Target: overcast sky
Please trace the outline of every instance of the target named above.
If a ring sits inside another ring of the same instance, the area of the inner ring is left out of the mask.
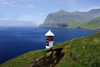
[[[95,9],[100,8],[100,0],[0,0],[0,20],[5,21],[27,21],[31,21],[32,24],[34,24],[38,25],[42,23],[43,23],[43,22],[48,14],[51,13],[56,12],[60,10],[64,10],[69,12],[80,11],[87,11],[91,9]],[[17,22],[16,23],[14,22],[15,25],[17,25]],[[30,26],[30,23],[29,24]]]

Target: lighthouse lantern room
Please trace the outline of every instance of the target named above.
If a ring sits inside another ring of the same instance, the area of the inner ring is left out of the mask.
[[[46,49],[51,48],[53,45],[53,38],[54,34],[50,31],[50,28],[49,31],[45,34],[46,38]]]

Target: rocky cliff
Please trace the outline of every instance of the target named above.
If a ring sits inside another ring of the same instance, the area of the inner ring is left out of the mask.
[[[51,49],[47,51],[46,55],[42,56],[38,58],[34,58],[29,67],[53,67],[57,64],[58,64],[61,59],[64,55],[64,54],[65,53],[61,52],[63,48],[58,48],[52,49],[51,47]]]
[[[85,12],[77,12],[79,11],[75,12],[67,12],[63,10],[61,10],[57,12],[48,14],[45,20],[44,19],[44,23],[39,26],[44,27],[50,27],[63,28],[77,28],[81,22],[82,23],[83,23],[90,20],[95,18],[99,16],[100,16],[100,9],[92,9],[92,10]]]

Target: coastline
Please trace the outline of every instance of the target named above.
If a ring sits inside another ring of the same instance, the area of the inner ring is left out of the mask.
[[[98,53],[99,51],[100,45],[99,47],[100,42],[98,42],[98,44],[94,45],[94,43],[97,43],[97,42],[100,38],[100,33],[98,33],[84,37],[73,39],[69,41],[66,41],[62,43],[57,44],[51,48],[50,49],[40,50],[31,51],[21,55],[10,60],[0,65],[0,67],[39,67],[43,66],[45,67],[49,66],[50,67],[50,66],[54,67],[52,66],[59,67],[67,67],[68,65],[72,67],[77,64],[77,66],[81,67],[81,66],[91,66],[91,67],[95,65],[97,65],[97,64],[97,63],[93,63],[96,61],[98,61],[98,63],[98,65],[99,64],[99,60],[98,60],[97,56],[98,57],[100,57]],[[89,60],[91,56],[92,61],[90,63],[89,61],[88,58]],[[84,65],[83,62],[87,62],[89,63],[87,63]],[[71,65],[70,61],[74,62]],[[65,62],[69,63],[67,64],[67,66]],[[83,65],[81,65],[79,64],[81,63]],[[75,55],[72,54],[76,53],[75,54]],[[82,62],[79,61],[83,60],[82,61]],[[94,49],[97,48],[96,50]],[[79,63],[76,62],[81,62]],[[87,59],[86,57],[87,55]],[[96,58],[95,56],[96,55]],[[99,65],[98,66],[100,66],[100,65]]]
[[[78,29],[89,30],[93,30],[100,31],[100,28],[96,29],[92,28],[80,28],[82,27],[72,28],[64,27],[64,29]],[[47,28],[62,28],[60,27],[44,27]],[[38,27],[42,27],[44,26],[40,26]]]

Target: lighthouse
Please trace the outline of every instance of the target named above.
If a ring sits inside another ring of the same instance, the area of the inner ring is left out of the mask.
[[[51,48],[53,45],[53,38],[54,34],[50,31],[50,28],[49,31],[45,34],[46,38],[46,49]]]

